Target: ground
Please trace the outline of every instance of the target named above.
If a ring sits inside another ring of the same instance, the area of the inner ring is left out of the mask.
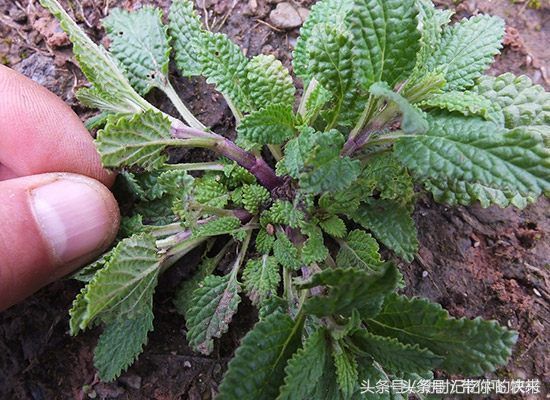
[[[418,256],[412,264],[399,263],[407,281],[406,294],[427,297],[442,304],[453,316],[493,318],[519,332],[519,339],[510,363],[487,377],[533,379],[549,382],[550,275],[548,267],[550,255],[550,200],[543,199],[524,210],[491,208],[483,209],[478,206],[451,208],[437,204],[427,195],[421,194],[415,213],[421,246]],[[255,315],[246,304],[241,307],[237,322],[218,344],[210,358],[192,353],[185,343],[184,319],[175,312],[170,299],[176,283],[188,274],[195,261],[191,258],[162,277],[155,299],[155,327],[145,351],[136,363],[116,382],[108,384],[98,382],[92,364],[92,350],[100,331],[96,329],[74,338],[69,336],[67,311],[80,286],[77,282],[68,280],[52,284],[22,303],[0,314],[0,399],[208,399],[214,396],[228,360],[242,336],[255,320]],[[66,36],[35,0],[0,0],[0,62],[18,70],[61,96],[83,119],[94,113],[79,106],[74,96],[75,89],[85,83],[72,57]],[[507,71],[528,75],[538,83],[550,88],[550,2],[542,0],[540,10],[531,9],[529,0],[469,0],[463,1],[437,0],[439,6],[456,8],[458,18],[484,12],[499,15],[507,20],[507,34],[503,53],[488,73],[495,74]],[[298,28],[281,28],[286,24],[295,25],[297,16],[269,15],[281,0],[197,0],[198,10],[211,29],[228,33],[250,56],[260,53],[273,54],[290,67],[290,53],[298,32]],[[221,132],[231,134],[233,127],[229,111],[222,98],[200,79],[187,80],[179,79],[176,85],[182,97],[203,122]],[[71,0],[73,14],[95,39],[106,44],[99,26],[100,19],[113,7],[135,8],[147,3],[154,3],[166,9],[170,0],[145,1],[133,0]],[[308,8],[314,1],[291,1],[295,9]],[[152,93],[151,98],[170,109],[158,93]],[[547,391],[531,399],[547,398]],[[188,158],[194,154],[179,154]]]

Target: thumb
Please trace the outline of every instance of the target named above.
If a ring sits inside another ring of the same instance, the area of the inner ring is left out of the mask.
[[[23,299],[45,285],[65,275],[93,259],[108,247],[118,231],[120,217],[116,201],[108,189],[97,181],[80,175],[60,173],[49,173],[1,181],[0,185],[0,238],[0,311]]]

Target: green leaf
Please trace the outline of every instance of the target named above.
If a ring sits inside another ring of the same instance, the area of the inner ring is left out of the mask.
[[[358,210],[351,215],[352,219],[359,224],[373,232],[374,236],[399,256],[408,262],[412,262],[414,256],[418,250],[418,243],[416,229],[409,208],[391,200],[369,198],[367,202],[363,203]]]
[[[224,174],[227,179],[227,185],[230,187],[238,187],[244,184],[252,184],[256,182],[256,178],[247,170],[234,162],[230,162],[224,165]]]
[[[104,267],[106,266],[112,254],[112,251],[108,251],[110,252],[105,253],[99,258],[93,262],[87,265],[72,275],[71,278],[83,282],[87,283],[91,281],[95,274]]]
[[[145,95],[154,87],[163,87],[167,80],[170,49],[167,34],[167,29],[162,23],[162,12],[158,7],[145,6],[131,13],[121,9],[112,9],[108,17],[102,21],[110,40],[109,51],[124,68],[131,84],[141,95]]]
[[[414,196],[414,188],[413,181],[407,170],[390,152],[374,155],[370,157],[367,164],[358,181],[362,190],[362,198],[376,194],[383,199],[394,200],[404,205],[411,204]]]
[[[111,321],[113,314],[120,318],[130,318],[148,308],[156,285],[159,271],[160,262],[155,243],[155,238],[145,234],[140,234],[123,240],[115,247],[106,266],[97,272],[89,283],[77,298],[77,312],[71,312],[71,331],[73,335],[84,329],[99,316],[105,321]]]
[[[245,112],[250,111],[251,107],[248,91],[246,85],[247,65],[248,61],[242,52],[238,45],[234,44],[226,35],[219,33],[213,33],[205,36],[202,49],[199,60],[203,67],[201,74],[207,77],[207,83],[216,84],[216,89],[222,93],[240,112]]]
[[[314,225],[309,224],[302,229],[302,233],[306,234],[307,239],[303,246],[301,250],[301,258],[303,263],[307,265],[311,264],[315,262],[322,262],[329,256],[329,252],[324,243],[324,238],[321,229]]]
[[[359,80],[364,89],[369,89],[372,83],[380,81],[387,82],[391,87],[407,78],[413,70],[416,60],[416,55],[420,48],[420,33],[417,28],[418,24],[418,10],[414,0],[355,0],[353,8],[349,15],[349,25],[354,38],[354,52],[355,64],[359,74]]]
[[[434,354],[430,351],[415,344],[413,345],[400,343],[397,339],[389,337],[377,336],[363,329],[354,333],[351,338],[356,348],[366,355],[370,356],[380,363],[384,369],[395,373],[399,372],[412,373],[423,371],[431,371],[440,365],[444,358]]]
[[[339,319],[340,324],[332,324],[329,328],[330,335],[332,340],[340,341],[345,338],[349,336],[362,327],[362,322],[361,317],[357,310],[354,310],[349,318]]]
[[[466,318],[456,319],[449,316],[448,312],[439,305],[424,299],[410,298],[394,294],[387,298],[381,311],[376,317],[367,321],[370,331],[377,335],[392,337],[405,344],[416,345],[428,349],[433,353],[445,359],[439,367],[451,374],[460,374],[477,376],[494,370],[507,362],[517,338],[517,334],[500,326],[494,321],[485,321],[479,318],[472,320]]]
[[[205,278],[193,293],[192,306],[186,311],[187,339],[189,344],[194,350],[206,355],[210,354],[213,349],[213,338],[220,338],[227,330],[241,300],[239,295],[240,289],[239,283],[229,275],[225,276],[216,276],[210,275]]]
[[[423,108],[437,108],[460,113],[466,116],[480,116],[489,121],[500,124],[502,117],[502,112],[499,107],[494,105],[491,101],[484,97],[473,92],[449,91],[433,96],[419,104]]]
[[[250,185],[244,185],[242,188],[242,202],[245,209],[251,213],[256,214],[263,205],[270,200],[271,197],[269,191],[264,187],[255,183]]]
[[[393,264],[387,263],[384,267],[380,268],[380,272],[374,273],[352,268],[324,270],[312,276],[310,280],[299,285],[303,290],[319,286],[325,286],[329,289],[326,295],[308,298],[304,304],[305,311],[319,317],[336,314],[340,314],[344,316],[350,316],[355,308],[364,319],[376,315],[379,311],[385,296],[396,288],[399,278],[399,273]]]
[[[157,183],[164,194],[181,197],[185,194],[189,193],[194,182],[194,178],[190,175],[184,170],[179,170],[175,169],[161,172],[158,177]]]
[[[88,285],[82,288],[75,298],[72,303],[71,309],[69,311],[70,318],[69,322],[70,334],[73,336],[77,335],[80,330],[84,330],[88,324],[83,324],[82,329],[80,326],[81,322],[84,320],[88,305],[86,297],[89,287]]]
[[[293,270],[299,269],[302,265],[299,258],[298,254],[298,250],[292,243],[285,234],[281,232],[277,232],[275,241],[273,244],[273,252],[276,259],[283,267]]]
[[[360,387],[356,390],[354,400],[405,400],[401,395],[393,392],[390,387],[387,392],[380,393],[376,393],[376,386],[379,381],[388,381],[388,375],[377,366],[374,365],[374,361],[369,357],[358,357],[358,368],[359,382],[363,383],[364,381],[375,393],[363,393]]]
[[[358,366],[354,355],[339,343],[337,344],[333,344],[333,348],[332,355],[334,360],[334,364],[336,368],[336,379],[342,395],[343,399],[350,399],[358,382]]]
[[[436,94],[442,93],[446,83],[443,73],[437,72],[422,72],[422,75],[415,80],[412,78],[406,83],[401,92],[402,96],[409,100],[412,104],[416,104],[422,101],[430,98]]]
[[[203,257],[196,273],[189,280],[184,280],[178,288],[175,295],[174,303],[178,312],[185,316],[187,312],[193,305],[193,295],[195,290],[199,288],[202,281],[214,271],[225,254],[219,254],[214,257]]]
[[[171,196],[166,196],[158,200],[150,201],[138,202],[135,206],[134,210],[136,214],[140,214],[144,220],[151,224],[158,225],[164,225],[176,222],[176,217],[174,214],[174,203]]]
[[[517,77],[510,73],[506,73],[497,77],[483,76],[479,79],[476,85],[472,90],[485,98],[490,102],[498,104],[502,110],[507,128],[513,128],[525,125],[550,125],[550,93],[546,92],[542,86],[536,85],[526,76]]]
[[[320,208],[328,213],[335,214],[350,214],[358,208],[361,200],[365,197],[363,188],[359,184],[355,185],[355,184],[346,190],[333,193],[325,193],[320,196],[318,203]]]
[[[339,217],[335,215],[332,215],[326,219],[322,220],[319,224],[322,229],[327,233],[335,238],[343,238],[347,233],[347,229],[345,224],[343,220]]]
[[[295,121],[291,106],[280,104],[272,104],[263,109],[251,113],[243,119],[237,129],[239,135],[246,140],[255,143],[262,144],[281,144],[294,136],[296,131],[295,125]]]
[[[264,219],[268,222],[275,224],[287,225],[292,228],[297,228],[303,226],[305,220],[305,216],[303,212],[299,209],[294,207],[293,204],[287,201],[280,200],[276,200],[270,209],[262,215],[263,219]]]
[[[319,380],[315,388],[314,393],[310,398],[304,400],[314,399],[317,400],[342,400],[342,398],[337,381],[337,376],[333,358],[329,349],[326,354],[323,374]]]
[[[306,400],[315,398],[313,395],[317,387],[321,384],[320,380],[323,374],[327,353],[326,330],[322,327],[314,332],[305,342],[303,347],[297,351],[289,361],[285,369],[285,377],[284,384],[280,389],[280,393],[276,400]]]
[[[171,139],[170,130],[171,123],[167,117],[155,111],[146,111],[146,112],[125,117],[115,118],[110,118],[104,128],[98,132],[96,143],[103,165],[107,167],[140,166],[147,170],[151,170],[162,166],[168,158],[163,152],[167,146],[177,144],[177,140]]]
[[[426,62],[428,61],[435,49],[437,49],[441,41],[443,26],[446,26],[450,21],[450,19],[453,14],[453,10],[440,10],[436,8],[431,0],[417,0],[416,2],[419,12],[419,17],[421,28],[421,47],[417,57],[416,67],[412,79],[417,80],[423,76],[426,72]]]
[[[445,27],[440,45],[427,62],[428,71],[436,71],[444,73],[446,82],[446,91],[462,90],[473,86],[476,79],[480,77],[493,61],[495,55],[499,53],[504,35],[504,21],[498,17],[479,15],[464,20],[450,27]]]
[[[56,0],[41,0],[41,4],[51,12],[60,22],[61,27],[68,35],[73,45],[73,51],[81,69],[88,80],[94,86],[96,95],[98,92],[114,101],[108,108],[126,112],[129,110],[136,112],[152,108],[132,87],[116,63],[104,48],[96,45],[78,26],[70,17]]]
[[[148,201],[160,199],[167,196],[178,197],[182,197],[190,192],[194,181],[193,177],[183,170],[168,170],[166,171],[158,170],[153,172],[136,174],[128,171],[121,171],[119,176],[123,178],[125,184],[130,192],[136,196],[140,201]]]
[[[401,124],[401,129],[408,134],[424,134],[429,128],[428,122],[427,122],[423,112],[412,104],[398,93],[391,90],[387,83],[383,82],[376,82],[370,86],[369,92],[376,97],[381,97],[396,104],[403,116]]]
[[[256,239],[256,250],[261,254],[268,254],[272,249],[275,238],[274,236],[269,234],[263,227],[258,232]]]
[[[156,181],[156,173],[142,174],[135,174],[128,171],[122,170],[118,176],[122,180],[123,184],[128,191],[139,200],[145,201],[157,199],[162,197],[162,193],[159,193],[158,188],[153,179]]]
[[[85,128],[89,131],[95,131],[102,128],[105,124],[110,113],[106,112],[107,111],[103,111],[98,114],[96,114],[96,115],[86,119],[84,123]]]
[[[550,191],[550,183],[547,179],[550,175],[550,150],[545,146],[543,134],[523,127],[508,131],[493,124],[476,118],[466,118],[458,116],[443,116],[430,119],[430,129],[426,135],[400,138],[394,148],[396,157],[416,175],[423,178],[432,178],[437,179],[448,178],[470,183],[477,183],[498,189],[511,190],[527,196],[535,197]]]
[[[358,178],[360,171],[360,162],[346,157],[341,158],[340,154],[344,141],[342,134],[335,130],[324,132],[317,132],[311,128],[305,128],[298,137],[289,141],[285,148],[284,164],[290,176],[300,180],[300,188],[307,193],[337,192],[347,188]]]
[[[287,315],[279,313],[273,313],[255,325],[254,329],[245,336],[233,359],[229,363],[228,370],[220,386],[220,393],[216,399],[221,400],[271,400],[277,397],[280,387],[283,383],[285,375],[284,369],[287,362],[300,346],[301,334],[303,325],[302,320],[294,321]]]
[[[365,228],[370,230],[385,246],[392,250],[400,257],[411,263],[418,249],[418,240],[416,236],[416,229],[408,208],[394,201],[390,200],[377,199],[371,198],[366,202],[351,216],[353,220]]]
[[[228,189],[221,181],[221,177],[215,173],[211,175],[205,175],[202,177],[195,180],[194,191],[195,200],[201,204],[208,206],[219,208],[225,207],[229,200]]]
[[[339,113],[344,101],[345,96],[349,89],[353,81],[352,42],[352,37],[345,31],[337,27],[329,25],[319,25],[314,28],[309,46],[309,67],[312,77],[316,78],[319,83],[333,94],[336,100],[336,113]]]
[[[103,117],[100,121],[103,126],[109,117],[114,114],[118,114],[118,116],[122,116],[135,113],[139,111],[133,103],[126,103],[119,98],[114,97],[94,87],[84,87],[77,90],[75,94],[78,100],[83,105],[90,108],[96,108],[102,111]]]
[[[332,110],[328,110],[323,114],[323,118],[328,121],[328,127],[345,126],[352,126],[363,111],[365,100],[357,87],[353,84],[354,68],[352,50],[353,38],[350,33],[337,26],[331,25],[317,25],[314,30],[309,47],[310,53],[310,68],[312,76],[333,95],[334,102]]]
[[[305,124],[308,124],[315,120],[321,111],[326,107],[333,97],[329,91],[322,86],[317,83],[313,84],[309,84],[314,86],[310,93],[305,102],[305,106],[304,111],[302,116]],[[303,96],[307,95],[306,92]]]
[[[146,232],[148,230],[148,226],[144,225],[143,220],[143,216],[140,214],[136,214],[129,217],[122,217],[121,219],[119,231],[118,236],[122,238],[131,236],[135,234],[142,233]]]
[[[330,0],[322,0],[315,3],[311,8],[307,19],[304,23],[300,30],[300,34],[297,40],[293,55],[293,66],[295,74],[307,83],[311,80],[311,71],[309,68],[310,57],[309,56],[309,47],[315,39],[312,37],[314,29],[321,24],[326,24],[334,26],[343,26],[346,15],[350,10],[352,5],[352,1]]]
[[[295,89],[293,81],[287,69],[272,55],[257,55],[250,60],[247,65],[247,77],[248,87],[250,91],[250,97],[253,101],[256,108],[261,109],[276,104],[286,105],[292,108],[294,104]]]
[[[201,74],[202,70],[202,66],[200,60],[200,52],[207,32],[203,31],[200,19],[195,12],[193,8],[193,3],[189,0],[173,0],[170,7],[169,20],[170,37],[173,39],[173,43],[176,65],[183,76],[196,76]]]
[[[470,183],[458,180],[446,179],[430,179],[424,182],[426,189],[432,193],[436,201],[451,205],[470,205],[479,200],[480,205],[484,208],[488,207],[494,204],[504,208],[512,205],[523,210],[529,204],[535,202],[537,197],[528,196],[524,196],[512,190],[495,188],[477,183]]]
[[[195,238],[203,237],[216,236],[232,233],[241,227],[241,222],[238,217],[228,216],[224,216],[216,219],[203,224],[197,226],[193,231],[192,237]]]
[[[334,192],[346,189],[356,180],[360,172],[360,164],[358,160],[353,160],[347,156],[340,158],[335,158],[322,165],[320,165],[310,173],[303,174],[300,178],[300,188],[306,192],[311,193]]]
[[[94,351],[94,365],[98,372],[99,377],[101,381],[108,382],[114,380],[134,362],[143,350],[143,346],[147,343],[147,333],[153,330],[153,316],[151,300],[150,298],[148,308],[137,315],[130,318],[117,319],[107,324],[99,338],[97,345]]]
[[[379,271],[383,263],[379,253],[379,246],[375,239],[369,234],[361,230],[354,230],[350,232],[345,240],[339,240],[340,249],[336,258],[336,264],[341,268],[346,268],[351,267],[368,271]]]
[[[243,272],[242,278],[246,293],[254,305],[262,304],[268,298],[277,294],[277,290],[281,277],[279,271],[279,267],[276,260],[272,257],[265,255],[260,259],[252,259],[248,261]]]

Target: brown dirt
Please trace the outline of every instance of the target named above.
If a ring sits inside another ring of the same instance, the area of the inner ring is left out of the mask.
[[[407,280],[406,294],[426,297],[439,302],[455,316],[482,317],[496,320],[520,332],[512,360],[489,377],[550,380],[548,360],[550,318],[549,314],[550,200],[543,199],[524,210],[471,207],[450,208],[433,202],[427,195],[421,195],[415,213],[421,244],[419,255],[413,263],[401,265]],[[185,343],[184,321],[174,310],[170,299],[177,282],[188,275],[192,260],[187,260],[187,264],[172,269],[162,279],[155,297],[155,331],[151,334],[147,348],[134,366],[114,383],[104,384],[97,381],[92,364],[92,353],[99,331],[93,330],[74,338],[69,337],[67,311],[80,286],[76,282],[68,281],[54,283],[20,304],[0,314],[0,399],[208,399],[214,395],[228,359],[239,340],[256,318],[249,306],[244,305],[231,331],[217,344],[214,354],[206,358],[192,353]],[[66,37],[49,15],[33,0],[0,0],[0,61],[23,73],[48,88],[68,102],[83,119],[92,114],[75,103],[74,90],[85,82],[71,56]],[[489,73],[495,74],[507,71],[528,75],[536,82],[549,88],[550,36],[549,24],[550,4],[545,0],[541,10],[530,9],[525,2],[504,0],[466,0],[457,5],[451,0],[438,0],[440,6],[456,8],[458,17],[486,12],[504,17],[507,22],[506,46]],[[290,67],[290,52],[298,31],[281,32],[269,26],[268,14],[277,1],[253,0],[198,0],[204,18],[207,12],[210,27],[227,33],[249,54],[272,53]],[[221,132],[230,133],[233,129],[230,113],[223,101],[202,79],[184,80],[178,78],[176,85],[184,99],[201,120]],[[121,6],[130,9],[151,2],[166,8],[170,1],[108,0],[72,0],[73,14],[95,39],[101,40],[103,36],[98,23],[110,7]],[[150,96],[173,112],[157,92]],[[298,5],[308,6],[314,1],[294,1]],[[546,392],[535,399],[548,397]]]

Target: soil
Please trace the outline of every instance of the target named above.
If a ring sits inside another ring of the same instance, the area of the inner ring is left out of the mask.
[[[486,377],[504,379],[539,379],[541,383],[550,382],[549,348],[550,310],[550,200],[542,199],[525,210],[471,207],[450,208],[436,203],[427,195],[420,195],[415,214],[421,244],[419,254],[412,264],[399,263],[407,281],[406,294],[427,297],[442,304],[452,315],[493,319],[519,332],[519,339],[510,363]],[[67,311],[80,286],[77,282],[68,280],[54,283],[25,301],[0,314],[0,399],[208,399],[215,395],[228,360],[241,338],[256,318],[249,305],[242,306],[237,320],[209,358],[195,354],[186,346],[184,320],[174,310],[170,298],[178,282],[187,276],[197,260],[187,259],[185,264],[173,268],[162,278],[155,297],[155,330],[149,337],[149,343],[137,362],[114,383],[99,383],[92,366],[92,352],[99,333],[97,328],[73,338],[69,336]],[[94,113],[77,105],[74,91],[85,82],[72,57],[67,38],[58,25],[34,0],[0,0],[0,61],[35,80],[63,98],[84,119]],[[550,2],[542,0],[541,9],[532,9],[526,0],[468,0],[464,1],[438,0],[438,6],[455,9],[459,18],[482,12],[502,16],[507,22],[506,46],[489,73],[498,74],[507,71],[528,75],[537,83],[550,89]],[[283,30],[272,25],[268,15],[280,0],[198,0],[197,4],[204,21],[212,29],[227,33],[250,55],[262,53],[273,54],[290,67],[290,54],[299,29]],[[204,123],[223,133],[232,135],[233,125],[228,108],[220,97],[201,79],[176,79],[176,86],[184,100]],[[71,0],[72,14],[97,41],[107,44],[99,27],[100,21],[112,7],[136,8],[151,2],[166,9],[170,0],[147,1],[131,0]],[[158,93],[152,93],[151,98],[170,112],[170,107]],[[293,1],[296,7],[309,7],[313,1]],[[543,393],[530,399],[548,398],[548,387],[543,385]],[[178,157],[193,158],[196,154],[182,153]],[[525,397],[502,396],[498,398],[529,398]]]

